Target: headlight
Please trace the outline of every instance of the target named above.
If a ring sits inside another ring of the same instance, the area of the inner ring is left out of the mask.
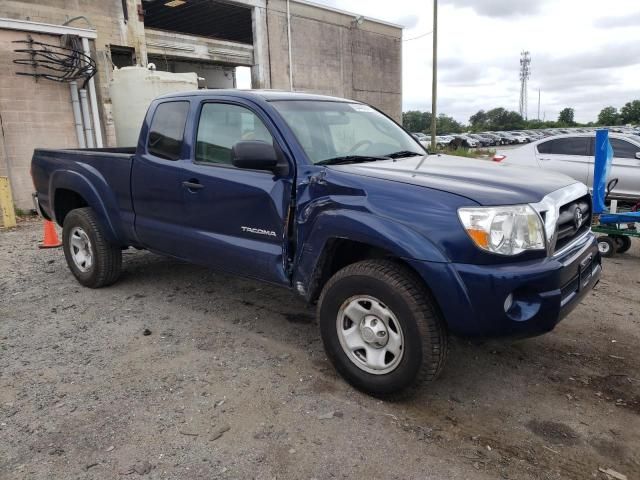
[[[545,250],[544,228],[541,219],[534,209],[528,205],[518,205],[516,206],[468,208],[460,208],[457,213],[466,231],[477,246],[491,252],[504,255],[515,255],[527,250]]]

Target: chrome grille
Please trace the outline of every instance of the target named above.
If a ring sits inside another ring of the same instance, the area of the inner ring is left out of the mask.
[[[573,240],[589,230],[591,223],[591,200],[589,194],[585,196],[561,206],[559,210],[559,214],[556,226],[556,242],[554,251],[558,251],[572,242]]]
[[[559,254],[563,249],[567,248],[590,230],[591,226],[591,197],[586,186],[581,183],[574,183],[548,194],[539,202],[530,205],[539,213],[543,222],[547,241],[547,253],[551,256]],[[581,208],[582,220],[577,227],[575,221],[577,208]]]

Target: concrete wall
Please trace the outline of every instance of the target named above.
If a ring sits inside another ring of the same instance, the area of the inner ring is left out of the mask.
[[[1,124],[0,137],[0,176],[9,176],[12,188],[15,204],[22,209],[32,208],[31,194],[33,187],[30,172],[30,161],[35,147],[52,148],[78,147],[75,131],[68,84],[42,80],[16,75],[17,71],[28,71],[29,67],[20,66],[13,63],[15,56],[13,50],[19,47],[11,42],[15,40],[26,40],[27,36],[24,32],[0,30],[0,120]],[[54,44],[58,43],[58,38],[46,35],[30,34],[34,40]]]
[[[111,116],[108,88],[111,68],[109,57],[111,44],[134,47],[137,59],[146,57],[143,25],[138,19],[135,0],[127,0],[130,21],[125,22],[121,0],[3,0],[0,9],[0,17],[60,25],[77,16],[85,16],[97,32],[96,40],[90,42],[93,56],[97,63],[98,70],[95,78],[100,112],[102,119],[102,132],[105,145],[115,145],[115,132]],[[80,18],[69,25],[84,28],[93,28]]]
[[[238,66],[250,66],[254,65],[253,46],[234,42],[158,30],[146,28],[144,32],[148,55],[164,56]]]
[[[401,120],[402,98],[402,68],[401,64],[402,32],[399,28],[365,19],[361,25],[356,25],[354,15],[324,9],[303,3],[290,1],[293,74],[293,90],[300,91],[322,93],[356,99],[374,105],[397,120]],[[270,87],[278,89],[290,89],[286,5],[286,0],[269,0],[267,14],[269,42],[270,72]]]

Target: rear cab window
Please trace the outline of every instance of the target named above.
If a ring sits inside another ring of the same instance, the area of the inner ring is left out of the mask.
[[[147,149],[148,153],[163,159],[174,161],[180,159],[184,136],[185,127],[190,105],[189,101],[172,101],[159,104],[154,113],[149,130]]]

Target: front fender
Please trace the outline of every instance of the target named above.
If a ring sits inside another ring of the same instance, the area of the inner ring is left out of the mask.
[[[300,234],[302,238],[308,239],[298,251],[296,261],[297,266],[294,276],[294,285],[304,287],[304,292],[309,292],[317,269],[322,256],[330,241],[336,239],[344,239],[358,242],[385,250],[398,258],[418,260],[440,263],[445,263],[449,261],[434,244],[409,226],[392,220],[376,216],[365,211],[339,209],[327,210],[318,214],[313,223],[308,229],[301,225],[302,230]]]
[[[98,172],[89,167],[92,171],[93,182],[79,172],[68,170],[57,170],[50,175],[49,185],[51,212],[55,218],[55,205],[56,192],[61,189],[71,190],[81,196],[96,213],[100,221],[105,228],[105,233],[111,243],[120,244],[123,238],[122,223],[114,194],[109,188],[107,184]],[[62,226],[60,219],[56,218],[56,222]],[[102,186],[97,188],[96,184]]]

